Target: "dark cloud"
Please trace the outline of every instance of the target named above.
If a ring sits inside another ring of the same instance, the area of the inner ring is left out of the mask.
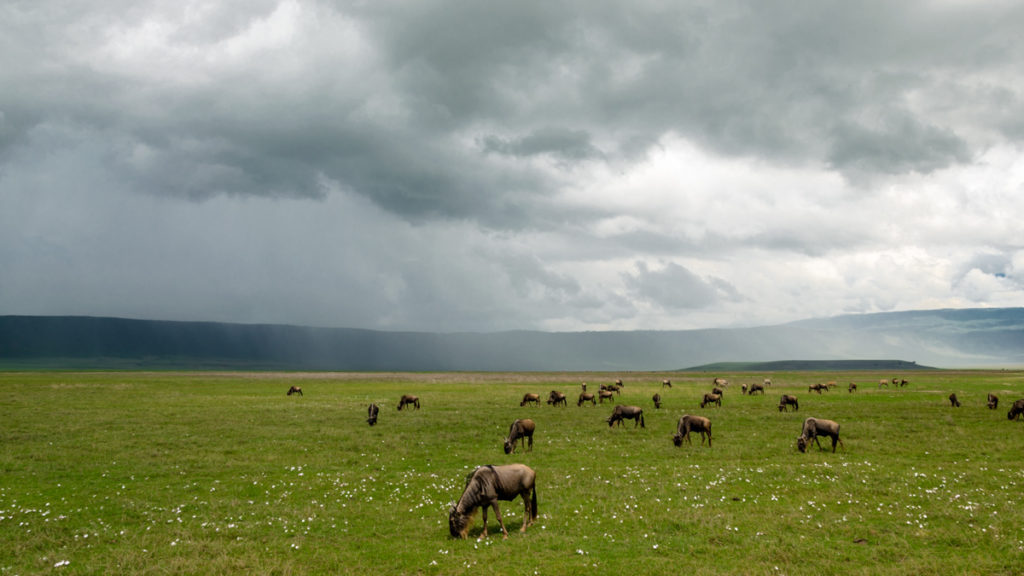
[[[670,262],[660,269],[652,270],[644,262],[637,262],[635,273],[623,273],[623,279],[627,287],[636,298],[666,309],[679,309],[706,308],[719,303],[724,300],[739,300],[741,296],[736,288],[723,279],[714,277],[702,278],[683,266]]]

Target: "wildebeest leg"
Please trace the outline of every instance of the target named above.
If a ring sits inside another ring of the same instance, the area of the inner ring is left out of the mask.
[[[845,445],[843,444],[841,439],[837,436],[833,437],[832,441],[833,453],[837,452],[836,451],[836,445],[837,443],[842,446],[845,451]]]
[[[820,443],[819,436],[815,435],[814,438],[815,441],[820,450],[823,450],[823,448]]]
[[[488,534],[487,529],[487,511],[489,504],[485,504],[481,507],[482,511],[483,529],[481,534],[478,538],[478,540],[482,540],[487,538]],[[494,509],[497,511],[497,508]]]
[[[524,518],[520,530],[521,533],[525,533],[527,526],[532,524],[532,517],[530,500],[529,496],[531,491],[527,490],[519,494],[524,502]]]
[[[528,446],[527,451],[533,452],[532,451],[533,441],[533,437],[531,434],[528,438]]]
[[[508,539],[508,534],[503,522],[500,511],[499,506],[497,501],[494,501],[491,505],[493,509],[503,535],[503,539]]]

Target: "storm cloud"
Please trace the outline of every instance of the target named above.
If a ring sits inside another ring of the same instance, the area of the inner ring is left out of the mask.
[[[264,322],[435,331],[665,329],[764,324],[834,314],[945,307],[1024,305],[1024,246],[1018,224],[1024,209],[1024,40],[1024,5],[949,1],[843,3],[551,2],[547,3],[258,1],[81,3],[43,0],[0,7],[0,294],[0,313],[109,315],[160,319]]]

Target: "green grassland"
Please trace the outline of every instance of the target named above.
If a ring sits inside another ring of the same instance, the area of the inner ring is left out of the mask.
[[[1024,567],[1024,462],[1024,423],[1007,421],[1008,405],[1024,395],[1024,373],[1004,371],[929,371],[904,374],[857,372],[718,374],[731,379],[720,408],[697,407],[712,378],[705,374],[432,373],[0,372],[0,574],[1019,574]],[[479,542],[480,515],[465,541],[448,536],[447,511],[475,465],[523,462],[536,470],[540,518],[522,535],[522,502],[501,505],[510,538],[502,541],[491,513],[489,539]],[[592,390],[619,377],[626,383],[618,403],[643,406],[647,427],[608,427],[609,404],[577,407],[574,401],[584,380]],[[838,420],[845,449],[797,453],[794,441],[808,415]],[[713,421],[714,447],[671,444],[676,422],[683,413],[706,415]],[[504,455],[501,440],[516,417],[534,418],[538,428],[533,452]],[[546,394],[554,388],[569,394],[569,407],[519,407],[524,392]],[[742,396],[738,384],[758,382],[767,375],[775,382],[765,396]],[[781,392],[799,396],[800,412],[780,413],[776,408]],[[422,410],[394,410],[403,392],[420,396]],[[378,426],[366,425],[365,408],[372,401],[382,407]],[[832,380],[840,386],[821,395],[808,393],[807,385]],[[879,378],[908,377],[905,388],[878,388]],[[998,411],[984,407],[989,391],[1001,396]],[[284,395],[292,383],[304,389],[303,397]],[[946,398],[955,391],[964,406],[953,409]],[[655,411],[650,397],[659,391],[664,405]],[[850,380],[860,384],[858,393],[845,391]],[[660,389],[663,377],[672,379],[672,389]]]

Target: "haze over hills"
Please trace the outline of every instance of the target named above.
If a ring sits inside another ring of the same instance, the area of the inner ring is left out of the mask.
[[[0,316],[0,367],[59,366],[93,368],[238,368],[311,370],[492,371],[644,371],[673,370],[725,362],[902,360],[906,366],[957,368],[1024,366],[1024,308],[914,311],[831,317],[763,327],[675,331],[545,332],[454,333],[390,332],[358,329],[163,321],[84,317]]]

